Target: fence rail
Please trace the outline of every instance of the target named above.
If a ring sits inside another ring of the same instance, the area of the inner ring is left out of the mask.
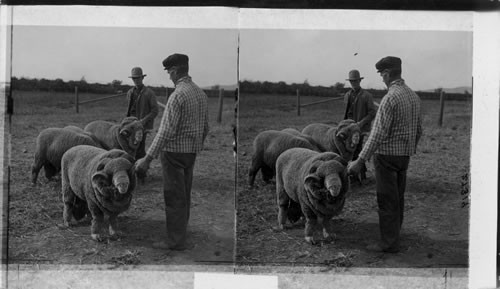
[[[79,113],[79,105],[97,102],[113,98],[120,97],[127,95],[127,93],[121,93],[109,96],[102,97],[100,98],[82,101],[79,100],[79,95],[78,88],[79,87],[75,86],[75,109],[76,113]],[[225,96],[225,92],[223,88],[216,90],[204,90],[208,97],[213,97],[214,94],[218,92],[218,105],[217,122],[221,124],[222,118],[223,103],[223,99]],[[166,95],[167,99],[172,91],[167,88],[166,91]],[[158,105],[165,110],[165,104],[158,101]]]

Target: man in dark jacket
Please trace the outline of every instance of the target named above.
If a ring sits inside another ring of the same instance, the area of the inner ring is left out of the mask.
[[[376,110],[371,93],[361,88],[360,83],[362,79],[358,70],[351,70],[349,73],[349,78],[345,80],[349,81],[352,88],[347,92],[345,97],[347,101],[344,117],[344,119],[351,119],[357,122],[361,130],[361,135],[360,140],[353,154],[353,160],[357,159],[360,152],[361,152],[363,145],[363,140],[364,136],[369,134],[371,127],[371,123],[376,114]],[[363,183],[366,178],[366,166],[363,166],[360,172],[360,182]]]
[[[143,81],[145,75],[140,67],[134,67],[131,72],[131,76],[129,76],[133,81],[135,86],[128,91],[127,94],[128,107],[126,117],[134,116],[139,119],[144,127],[144,132],[142,141],[137,151],[135,158],[140,159],[146,155],[145,146],[147,134],[153,130],[154,120],[158,113],[158,106],[155,94],[152,89],[144,86]]]

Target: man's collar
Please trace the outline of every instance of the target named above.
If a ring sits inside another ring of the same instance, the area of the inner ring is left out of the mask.
[[[391,82],[390,81],[389,87],[394,86],[392,85],[397,85],[404,84],[404,80],[401,78],[394,80]]]
[[[191,77],[188,75],[186,75],[180,78],[176,81],[175,85],[179,84],[181,82],[186,82],[191,80]]]

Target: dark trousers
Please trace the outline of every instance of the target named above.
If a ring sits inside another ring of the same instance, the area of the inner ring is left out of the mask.
[[[376,180],[377,199],[379,210],[379,223],[382,246],[384,248],[399,248],[400,231],[403,220],[404,210],[404,195],[406,183],[406,176],[410,158],[407,156],[395,156],[375,154],[374,159],[375,174]]]
[[[175,153],[162,151],[161,156],[161,161],[163,173],[163,185],[166,216],[166,222],[167,236],[166,245],[172,248],[185,246],[187,230],[188,221],[190,216],[191,192],[194,165],[196,157],[196,153]]]

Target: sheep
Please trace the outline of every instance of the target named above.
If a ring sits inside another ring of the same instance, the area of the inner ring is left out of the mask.
[[[114,238],[122,234],[117,231],[116,222],[117,215],[128,209],[131,203],[132,195],[136,185],[136,181],[134,173],[134,158],[123,150],[113,149],[108,151],[104,149],[85,145],[80,145],[70,149],[63,155],[61,163],[62,167],[61,177],[62,181],[62,197],[64,206],[63,213],[63,227],[69,227],[75,225],[88,211],[92,217],[91,228],[91,239],[101,242],[103,239],[100,233],[105,215],[109,217],[109,235]]]
[[[345,199],[349,186],[346,168],[347,163],[340,155],[330,152],[318,152],[303,148],[291,148],[280,155],[276,162],[276,192],[278,208],[278,231],[287,228],[286,223],[287,219],[292,222],[297,221],[302,215],[306,218],[305,229],[305,241],[311,244],[315,244],[313,232],[318,221],[322,224],[323,236],[326,241],[333,241],[333,236],[331,222],[331,218],[341,212],[345,203]]]
[[[339,154],[343,157],[345,161],[351,161],[356,147],[359,142],[361,132],[358,124],[354,121],[350,119],[340,121],[338,127],[333,127],[325,124],[317,123],[307,125],[302,131],[303,134],[311,136],[319,145],[322,151],[333,152]]]
[[[249,170],[249,186],[252,187],[254,183],[257,172],[261,170],[262,175],[264,182],[268,183],[275,175],[275,166],[276,160],[280,154],[290,148],[299,147],[307,148],[313,150],[318,149],[312,144],[305,139],[282,131],[270,130],[260,132],[253,141],[254,154],[252,156],[251,166]]]
[[[102,144],[90,134],[79,132],[73,128],[48,128],[41,131],[36,140],[34,160],[32,167],[32,175],[31,179],[33,184],[36,184],[39,172],[42,167],[44,167],[45,175],[48,180],[52,179],[61,169],[61,159],[64,153],[69,149],[77,145],[88,145],[98,147],[102,147]]]
[[[144,128],[141,122],[135,117],[127,117],[122,120],[120,124],[115,124],[111,122],[100,120],[93,121],[85,126],[84,131],[92,134],[108,147],[110,149],[121,149],[133,156],[135,159],[136,155],[136,152],[142,140],[144,132]]]

